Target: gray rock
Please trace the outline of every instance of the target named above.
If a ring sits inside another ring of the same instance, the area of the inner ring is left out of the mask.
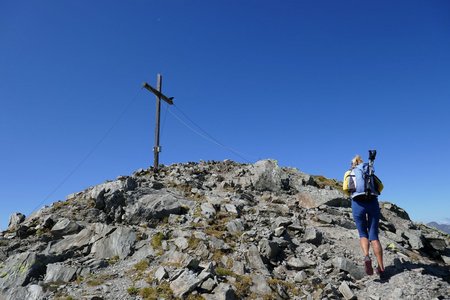
[[[116,229],[114,227],[103,224],[95,223],[86,228],[82,230],[77,234],[66,236],[61,240],[55,243],[50,243],[47,248],[45,252],[47,254],[58,255],[62,255],[71,251],[79,249],[87,248],[87,246],[104,237]]]
[[[351,203],[344,194],[340,191],[336,190],[320,189],[310,186],[307,186],[302,188],[302,189],[296,196],[298,202],[301,207],[310,209],[312,208],[316,208],[322,205],[344,207],[350,207]]]
[[[211,278],[208,279],[202,283],[200,287],[207,292],[212,292],[215,287],[217,286],[217,282]]]
[[[270,274],[261,257],[257,247],[255,245],[251,245],[246,253],[247,262],[250,268],[251,268],[256,272],[258,272],[264,275],[268,275]]]
[[[208,203],[202,203],[201,206],[201,211],[202,215],[203,215],[208,218],[212,218],[216,214],[216,210],[212,204],[207,202]]]
[[[262,160],[255,163],[252,168],[249,169],[252,174],[251,181],[255,189],[259,191],[280,191],[282,186],[281,184],[281,180],[283,176],[283,173],[281,169],[278,165],[276,161],[272,160]]]
[[[46,261],[44,256],[29,252],[25,252],[17,254],[13,255],[10,255],[5,262],[1,263],[2,267],[0,270],[0,291],[13,290],[17,287],[22,286],[28,285],[33,278],[36,279],[44,274]]]
[[[189,246],[188,240],[184,237],[180,236],[174,240],[174,244],[181,250],[184,250],[188,248]]]
[[[319,222],[326,224],[333,224],[334,222],[333,218],[330,216],[326,214],[321,213],[316,216],[316,220]]]
[[[51,215],[49,215],[44,217],[41,226],[44,228],[52,228],[54,226],[55,222],[55,216]]]
[[[234,219],[236,220],[232,220],[227,223],[227,230],[231,233],[240,233],[244,231],[245,229],[242,220],[238,219]]]
[[[245,273],[245,266],[243,262],[238,260],[234,260],[233,263],[232,271],[236,274],[239,275],[244,275]]]
[[[411,230],[407,231],[404,231],[403,234],[408,240],[408,242],[410,245],[412,249],[417,250],[422,249],[424,246],[423,241],[423,237],[420,231],[416,231]]]
[[[37,300],[46,299],[44,295],[45,295],[44,288],[39,285],[35,284],[31,284],[25,287],[16,287],[6,299],[11,300]],[[0,298],[0,299],[4,299],[5,298]]]
[[[285,227],[287,227],[292,224],[292,220],[290,218],[284,217],[277,217],[273,223],[272,228]]]
[[[275,228],[273,234],[275,235],[273,236],[279,237],[283,235],[286,229],[284,228],[286,227],[279,227]]]
[[[185,296],[196,288],[201,284],[201,280],[191,271],[187,269],[185,269],[181,275],[176,279],[170,283],[170,287],[173,292],[174,296],[177,297],[181,298]]]
[[[206,295],[206,299],[209,300],[236,300],[238,299],[235,292],[230,284],[224,283],[220,283],[214,290],[214,294],[212,295]]]
[[[333,261],[333,265],[334,265],[336,269],[345,271],[349,273],[352,277],[358,280],[363,278],[365,275],[364,271],[362,267],[358,267],[356,264],[349,260],[345,258],[340,257],[336,257]]]
[[[307,275],[305,271],[299,271],[301,272],[297,272],[294,277],[294,281],[298,283],[300,283],[307,279]]]
[[[311,264],[299,258],[295,257],[290,257],[286,263],[287,267],[294,270],[301,270],[309,268],[312,266]]]
[[[96,186],[92,188],[89,194],[90,198],[95,199],[97,199],[102,198],[105,193],[109,193],[112,194],[117,191],[126,191],[133,190],[136,186],[136,181],[131,177],[127,177],[122,179],[104,183]]]
[[[281,250],[277,243],[270,241],[269,240],[264,238],[260,240],[259,245],[258,244],[260,254],[264,257],[271,260],[276,258],[281,252]]]
[[[441,258],[443,262],[447,265],[450,265],[450,256],[446,255],[441,255]]]
[[[410,220],[409,216],[405,210],[399,207],[392,203],[389,203],[385,202],[381,204],[382,208],[388,210],[392,212],[397,216],[405,220]]]
[[[249,276],[251,277],[253,283],[250,289],[251,292],[257,295],[262,296],[268,295],[272,293],[272,291],[270,287],[267,282],[266,278],[262,275],[258,274],[254,274]]]
[[[172,250],[166,253],[165,253],[163,257],[163,261],[168,264],[180,266],[183,268],[195,269],[198,267],[200,262],[197,258],[190,255],[186,253],[179,252],[179,251]]]
[[[282,280],[285,280],[287,275],[287,269],[285,265],[279,265],[274,268],[272,273],[274,278]]]
[[[350,300],[355,298],[355,296],[354,294],[346,282],[342,282],[340,286],[339,285],[339,290],[346,300]]]
[[[427,238],[427,240],[429,244],[433,249],[441,252],[445,250],[447,247],[446,243],[444,239],[436,238]]]
[[[78,268],[74,267],[68,266],[62,263],[55,263],[53,264],[48,264],[46,274],[44,279],[44,283],[48,283],[52,282],[59,283],[69,282],[75,279],[75,278]]]
[[[210,236],[209,239],[209,245],[212,249],[223,250],[227,250],[231,249],[231,247],[221,239],[217,238],[213,236]]]
[[[320,245],[322,241],[322,233],[315,228],[313,227],[307,227],[305,230],[303,237],[303,241],[309,243],[316,245]]]
[[[11,215],[9,219],[8,228],[10,230],[14,230],[17,226],[25,221],[25,215],[21,214],[23,213],[16,212]]]
[[[81,226],[77,223],[66,218],[61,218],[63,219],[58,220],[54,226],[51,229],[52,234],[56,236],[63,236],[77,233],[81,230]]]
[[[155,273],[155,278],[159,281],[157,282],[161,282],[163,279],[168,278],[168,273],[164,267],[162,266],[160,266]]]
[[[133,224],[139,224],[142,222],[147,222],[151,219],[162,219],[169,216],[170,214],[174,214],[178,215],[186,213],[187,209],[193,208],[195,205],[194,201],[187,200],[177,196],[159,191],[155,192],[155,193],[146,195],[137,200],[134,204],[128,205],[125,209],[124,219]]]
[[[224,207],[225,211],[226,211],[233,214],[238,214],[238,211],[235,205],[231,204],[225,204]]]
[[[92,252],[96,258],[103,258],[105,259],[117,256],[122,259],[128,256],[132,253],[133,246],[136,241],[136,234],[134,230],[124,227],[119,227],[113,232],[107,236],[95,242],[92,246],[91,254]]]

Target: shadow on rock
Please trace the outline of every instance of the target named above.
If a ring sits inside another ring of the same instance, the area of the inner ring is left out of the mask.
[[[423,274],[425,274],[441,278],[448,283],[450,283],[450,270],[448,266],[432,265],[423,264],[421,263],[403,262],[398,259],[394,259],[394,265],[385,267],[387,281],[392,277],[405,271],[419,271]]]

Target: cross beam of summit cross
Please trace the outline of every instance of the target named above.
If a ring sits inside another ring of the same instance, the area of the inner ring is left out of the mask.
[[[160,141],[160,114],[161,100],[163,100],[169,104],[169,105],[173,105],[173,97],[168,97],[162,93],[162,75],[158,73],[157,78],[157,88],[152,87],[148,83],[144,82],[142,87],[156,95],[156,116],[155,139],[155,145],[153,149],[154,155],[154,170],[158,172],[159,162],[159,152],[161,152],[161,148],[159,143]]]

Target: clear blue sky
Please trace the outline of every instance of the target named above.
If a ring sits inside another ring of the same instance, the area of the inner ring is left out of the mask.
[[[152,165],[155,115],[155,97],[140,87],[144,80],[155,86],[157,72],[163,73],[163,92],[175,98],[176,107],[162,106],[161,162],[165,164],[190,161],[231,159],[242,162],[268,158],[277,159],[282,166],[291,166],[311,174],[319,174],[340,180],[354,154],[360,154],[367,159],[367,149],[378,149],[376,168],[386,187],[381,199],[393,202],[406,209],[413,219],[419,221],[441,221],[450,217],[449,167],[450,139],[449,103],[450,93],[450,1],[167,1],[54,1],[0,1],[0,174],[1,228],[5,229],[10,214],[18,210],[27,215],[35,209],[61,199],[69,194]],[[183,117],[182,112],[223,144],[240,152],[240,156],[201,137],[182,124],[175,116]]]

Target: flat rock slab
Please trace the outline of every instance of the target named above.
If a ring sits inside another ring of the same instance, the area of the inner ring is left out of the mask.
[[[44,283],[57,282],[55,283],[69,282],[73,280],[75,278],[78,268],[68,266],[61,263],[55,263],[53,264],[48,264],[46,274],[44,279]]]
[[[182,298],[201,284],[201,280],[198,278],[196,274],[191,271],[186,269],[179,277],[170,283],[170,288],[171,288],[173,292],[175,297]]]
[[[172,194],[166,193],[162,191],[159,191],[152,194],[145,195],[139,199],[132,205],[125,207],[125,219],[132,224],[138,224],[142,222],[146,222],[150,219],[161,219],[168,217],[172,214],[179,215],[186,213],[186,209],[190,209],[195,206],[195,202]]]
[[[136,234],[134,230],[124,227],[119,227],[113,232],[109,235],[102,239],[94,243],[92,247],[91,253],[93,253],[95,258],[100,259],[105,259],[117,256],[122,259],[126,257],[131,254],[133,245],[136,241]]]

